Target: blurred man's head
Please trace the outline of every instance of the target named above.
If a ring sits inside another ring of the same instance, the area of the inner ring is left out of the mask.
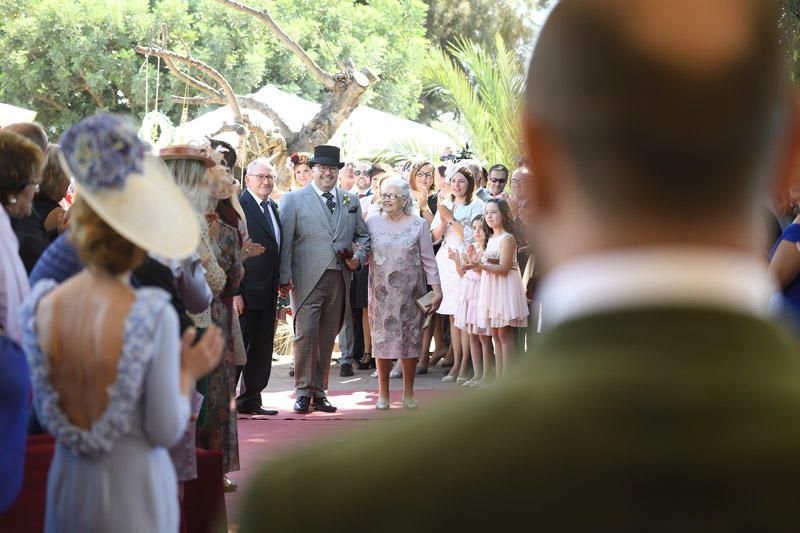
[[[785,151],[789,99],[778,31],[778,10],[775,2],[748,0],[564,0],[557,4],[541,32],[530,65],[526,99],[525,144],[532,171],[529,186],[534,227],[547,260],[553,264],[594,250],[653,244],[697,244],[756,250],[756,210],[761,206],[768,176],[773,176],[777,161],[776,146]]]

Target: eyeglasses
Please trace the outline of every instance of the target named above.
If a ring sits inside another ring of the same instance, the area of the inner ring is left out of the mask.
[[[272,181],[274,180],[274,176],[269,174],[249,174],[248,176],[254,177],[260,181],[263,181],[267,180]]]
[[[380,196],[381,200],[388,200],[393,201],[398,199],[405,198],[405,196],[392,193],[382,193]]]
[[[320,174],[324,174],[328,172],[333,173],[338,173],[339,169],[339,168],[335,166],[317,165],[317,167],[319,170]]]
[[[521,184],[525,184],[526,182],[526,180],[520,179],[513,179],[509,182],[513,185]]]
[[[420,171],[416,173],[416,177],[419,178],[432,178],[434,174],[433,171],[429,172],[424,172]]]
[[[354,170],[354,172],[353,172],[355,176],[361,176],[362,174],[367,177],[370,177],[371,175],[370,171],[366,170],[362,171],[363,170]]]
[[[507,179],[501,178],[489,178],[489,181],[493,183],[497,183],[504,184],[507,182]]]

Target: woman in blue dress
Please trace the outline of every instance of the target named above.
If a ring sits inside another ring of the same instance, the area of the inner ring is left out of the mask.
[[[48,474],[45,531],[177,532],[179,517],[176,476],[167,449],[180,438],[190,417],[189,395],[196,380],[217,364],[223,346],[218,329],[211,329],[195,346],[192,328],[180,339],[177,316],[165,291],[154,288],[132,289],[129,275],[148,252],[175,260],[188,255],[197,247],[199,228],[191,206],[129,124],[114,115],[98,115],[71,127],[61,139],[65,164],[79,185],[78,198],[73,207],[70,237],[87,268],[60,285],[45,279],[36,284],[21,311],[25,349],[31,369],[35,406],[41,422],[56,439],[56,452]]]

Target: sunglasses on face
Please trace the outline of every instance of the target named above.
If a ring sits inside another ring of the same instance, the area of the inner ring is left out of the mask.
[[[364,170],[365,171],[359,170],[354,170],[353,172],[355,176],[359,176],[363,175],[367,177],[368,177],[371,175],[370,171]]]
[[[428,179],[432,178],[434,174],[431,170],[431,172],[423,172],[421,171],[416,173],[416,177],[419,178],[424,178]]]
[[[507,179],[499,178],[489,178],[489,181],[493,183],[497,183],[504,184],[507,182]]]

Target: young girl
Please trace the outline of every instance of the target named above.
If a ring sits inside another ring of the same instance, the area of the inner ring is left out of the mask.
[[[486,204],[484,210],[484,225],[486,232],[492,234],[487,243],[484,257],[479,261],[473,261],[472,265],[479,265],[482,271],[478,304],[478,322],[480,327],[490,328],[495,347],[497,376],[503,375],[513,349],[513,327],[526,327],[526,319],[529,313],[524,289],[517,262],[517,245],[515,237],[510,233],[513,229],[510,207],[505,200],[491,199]]]
[[[486,233],[483,226],[484,222],[482,215],[474,217],[471,223],[475,245],[469,245],[465,262],[463,266],[457,260],[457,267],[462,277],[462,282],[458,305],[454,318],[455,326],[463,331],[462,340],[462,351],[466,359],[466,354],[470,352],[474,371],[473,378],[462,384],[467,387],[479,387],[487,382],[490,369],[492,352],[491,343],[491,331],[487,328],[481,328],[478,324],[478,301],[480,289],[481,272],[469,266],[474,262],[478,262],[483,255],[486,245]],[[455,258],[460,259],[457,254]]]

